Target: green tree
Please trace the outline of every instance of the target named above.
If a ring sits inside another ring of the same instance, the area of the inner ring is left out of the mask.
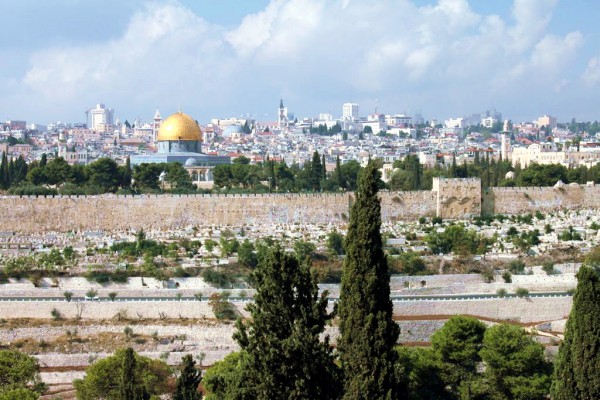
[[[0,188],[4,189],[8,189],[10,186],[10,181],[9,164],[6,152],[3,152],[2,155],[0,166]]]
[[[338,311],[340,319],[339,328],[338,350],[344,374],[345,399],[394,399],[399,397],[394,377],[394,371],[397,354],[394,349],[399,333],[399,328],[392,318],[392,306],[389,282],[390,274],[383,250],[381,232],[381,206],[377,195],[379,184],[379,173],[375,163],[370,162],[360,176],[355,201],[351,208],[349,225],[345,243],[346,256],[343,270]]]
[[[449,319],[440,330],[435,333],[431,339],[432,349],[440,358],[444,379],[450,390],[455,396],[459,396],[461,389],[466,391],[469,395],[469,388],[477,373],[477,366],[481,359],[478,352],[481,350],[484,336],[486,329],[485,325],[477,319],[463,316],[454,316]]]
[[[39,366],[36,359],[26,354],[12,350],[0,350],[0,396],[3,395],[10,399],[8,392],[15,391],[11,396],[24,390],[40,393],[45,390],[45,386],[41,380],[39,374]]]
[[[160,189],[159,182],[159,175],[163,170],[160,164],[147,163],[143,163],[138,165],[134,166],[133,171],[133,178],[135,182],[135,187],[143,190],[147,189],[158,190]]]
[[[443,378],[443,374],[442,365],[438,356],[432,349],[399,347],[397,350],[398,354],[398,359],[396,371],[399,390],[409,392],[405,398],[409,400],[449,400],[452,398],[450,394],[446,389],[446,383]]]
[[[250,268],[255,268],[258,264],[258,259],[257,255],[255,251],[255,246],[247,238],[239,245],[238,252],[238,262],[243,265]]]
[[[89,178],[89,184],[98,188],[103,192],[115,192],[118,188],[122,179],[117,163],[111,158],[102,157],[87,166],[87,171]]]
[[[202,395],[198,391],[198,386],[202,380],[201,376],[201,372],[196,369],[196,365],[191,354],[183,356],[182,363],[182,369],[177,379],[176,384],[175,392],[173,396],[173,400],[198,400],[202,399]]]
[[[126,162],[121,172],[121,181],[120,183],[121,187],[126,188],[130,188],[131,184],[132,177],[132,173],[130,159],[129,155],[126,159]]]
[[[560,346],[558,355],[555,362],[555,372],[552,390],[552,398],[557,400],[576,399],[600,399],[600,377],[598,377],[597,369],[600,364],[600,355],[597,350],[600,345],[600,338],[598,334],[600,330],[600,274],[598,268],[598,263],[594,259],[599,252],[597,248],[588,258],[577,274],[578,282],[577,289],[574,296],[572,309],[566,327],[564,339]]]
[[[483,346],[480,352],[481,357],[486,366],[484,377],[489,386],[491,392],[490,399],[539,400],[546,399],[550,390],[552,370],[552,364],[545,359],[543,346],[532,338],[520,327],[506,324],[501,324],[489,328],[484,335]]]
[[[320,336],[324,330],[325,323],[332,317],[327,311],[327,292],[319,294],[315,275],[311,272],[309,262],[299,262],[297,258],[276,247],[267,254],[253,274],[256,290],[253,303],[246,306],[252,317],[245,323],[239,319],[234,337],[248,356],[246,364],[243,369],[243,376],[236,382],[240,385],[236,390],[237,395],[232,398],[249,398],[262,400],[275,399],[335,399],[338,395],[338,371],[335,365],[328,337],[321,341]]]
[[[298,259],[302,261],[306,258],[312,258],[316,251],[316,245],[310,242],[302,240],[296,240],[293,245],[294,251]]]
[[[321,160],[319,154],[316,150],[313,154],[312,161],[310,164],[310,174],[309,181],[311,190],[316,191],[321,191],[321,183],[323,172],[323,168]]]
[[[46,179],[46,183],[53,185],[60,185],[68,181],[72,177],[72,173],[71,166],[61,157],[57,157],[51,161],[45,166],[44,171]]]
[[[98,400],[102,399],[113,400],[122,400],[122,384],[125,371],[125,361],[128,353],[127,349],[120,349],[115,351],[114,355],[95,362],[86,371],[86,375],[83,379],[75,380],[74,385],[78,400]],[[133,353],[134,364],[132,380],[134,384],[133,390],[137,393],[145,394],[147,399],[151,396],[167,393],[169,389],[168,380],[171,375],[171,370],[163,361],[150,359]],[[129,374],[131,373],[131,358],[128,362]]]
[[[135,384],[135,369],[136,363],[134,350],[130,347],[125,350],[122,366],[121,379],[119,383],[119,388],[120,400],[140,400],[145,397],[142,388]]]
[[[228,354],[222,361],[217,362],[207,370],[202,380],[203,387],[207,390],[206,400],[217,400],[252,399],[248,396],[244,397],[238,391],[242,384],[241,380],[248,361],[248,355],[244,350]]]
[[[326,244],[327,248],[330,254],[335,255],[335,256],[344,254],[344,236],[335,229],[327,235]]]
[[[4,391],[0,390],[0,400],[35,400],[39,399],[39,394],[35,392],[28,389],[21,388],[15,389]]]

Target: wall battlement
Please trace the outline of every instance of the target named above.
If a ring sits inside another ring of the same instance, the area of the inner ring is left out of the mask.
[[[0,225],[3,231],[13,231],[23,233],[33,233],[49,231],[125,230],[154,229],[174,230],[194,226],[219,225],[318,224],[340,226],[347,224],[349,216],[349,208],[355,198],[353,193],[332,194],[304,194],[160,195],[123,196],[113,195],[83,196],[0,196]],[[488,188],[482,193],[479,179],[441,179],[435,178],[432,191],[393,192],[385,191],[380,193],[383,221],[413,220],[423,217],[439,216],[445,219],[457,219],[487,214],[507,214],[577,208],[600,208],[600,186],[567,185],[559,188]]]

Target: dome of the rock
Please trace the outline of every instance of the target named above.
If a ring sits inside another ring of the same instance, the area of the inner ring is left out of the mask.
[[[195,120],[188,115],[181,112],[177,112],[163,121],[160,127],[157,137],[157,141],[202,141],[202,132]]]

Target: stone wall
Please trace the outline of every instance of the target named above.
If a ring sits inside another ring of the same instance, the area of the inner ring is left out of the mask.
[[[552,187],[498,188],[500,187],[488,188],[483,195],[483,213],[488,215],[495,214],[515,214],[539,211],[545,212],[562,209],[570,209],[585,208],[589,209],[600,208],[600,186],[586,186],[574,184],[576,185],[566,185],[558,188]]]
[[[9,196],[0,197],[0,225],[2,230],[29,233],[52,231],[122,230],[157,229],[174,230],[196,225],[228,225],[235,226],[265,224],[305,224],[344,225],[349,217],[349,206],[353,200],[353,193],[338,194],[313,194],[234,195],[176,195],[118,196],[114,195],[88,196],[23,197]],[[435,215],[436,200],[435,193],[428,191],[412,192],[382,192],[382,216],[384,220],[403,220]]]
[[[306,224],[345,225],[349,217],[349,207],[355,198],[353,193],[334,194],[211,195],[206,195],[78,196],[32,197],[0,196],[0,230],[33,233],[51,231],[123,230],[156,229],[174,230],[192,226],[213,225]],[[482,196],[479,179],[452,179],[436,178],[432,191],[396,192],[381,192],[382,221],[413,220],[423,216],[428,217],[439,216],[446,219],[456,219],[483,214],[514,214],[538,210],[545,211],[564,208],[600,208],[600,186],[567,185],[561,188],[488,188]]]
[[[446,219],[462,219],[480,215],[481,213],[481,182],[479,178],[456,179],[440,178],[433,178],[433,191],[437,192],[436,207],[436,216]]]

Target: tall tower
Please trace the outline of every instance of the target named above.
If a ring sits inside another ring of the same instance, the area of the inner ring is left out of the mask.
[[[88,111],[91,118],[90,125],[91,129],[96,131],[105,132],[112,129],[113,121],[114,109],[108,108],[103,104],[101,103],[96,105],[96,107]]]
[[[278,111],[278,124],[279,128],[283,128],[288,126],[288,111],[286,107],[284,107],[283,101],[284,100],[280,99],[280,105]]]
[[[161,125],[162,119],[159,110],[157,109],[154,116],[153,121],[153,142],[157,142],[157,136]]]
[[[354,121],[358,119],[359,115],[359,105],[355,103],[344,103],[343,106],[343,112],[342,116],[343,120],[347,120]]]

